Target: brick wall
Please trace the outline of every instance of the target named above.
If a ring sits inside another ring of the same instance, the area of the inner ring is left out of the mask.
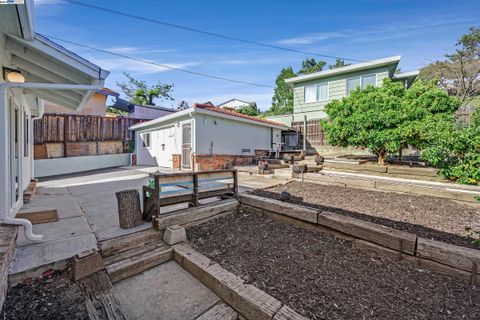
[[[177,170],[181,170],[181,155],[179,154],[173,154],[172,157],[173,169]]]
[[[216,154],[212,155],[196,154],[193,160],[195,164],[200,164],[199,170],[204,171],[209,170],[213,170],[228,169],[234,167],[234,166],[249,165],[255,164],[256,156],[246,155],[220,155]]]

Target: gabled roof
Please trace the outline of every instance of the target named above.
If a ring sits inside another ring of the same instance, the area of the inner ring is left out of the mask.
[[[385,66],[392,66],[395,70],[401,58],[400,54],[399,56],[395,56],[371,61],[354,64],[347,66],[313,73],[285,79],[285,82],[291,84],[295,83],[300,82],[328,77],[335,75],[345,74],[347,73],[375,68]]]
[[[288,127],[284,125],[270,120],[258,118],[252,116],[241,114],[237,112],[213,106],[206,104],[194,104],[192,108],[187,109],[173,113],[169,115],[135,125],[129,128],[131,130],[136,130],[152,126],[166,122],[181,117],[194,113],[204,114],[248,123],[263,126],[271,127],[279,129],[284,129]]]
[[[254,105],[256,105],[256,103],[254,102],[245,101],[240,99],[234,98],[229,100],[228,100],[222,103],[217,105],[217,107],[223,106],[224,105],[228,103],[233,101],[237,101],[241,102],[245,104]]]

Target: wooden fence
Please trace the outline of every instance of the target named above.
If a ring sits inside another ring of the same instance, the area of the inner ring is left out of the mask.
[[[314,119],[312,120],[307,120],[307,131],[305,135],[304,132],[304,121],[298,121],[292,122],[292,127],[297,131],[303,133],[306,138],[308,144],[313,145],[326,145],[326,135],[321,125],[321,119]],[[300,141],[299,144],[302,145],[303,141]]]
[[[35,158],[39,159],[63,157],[127,152],[126,148],[131,149],[134,142],[134,133],[127,128],[145,120],[141,119],[103,117],[101,116],[79,115],[51,114],[44,114],[42,118],[34,121],[34,132]]]

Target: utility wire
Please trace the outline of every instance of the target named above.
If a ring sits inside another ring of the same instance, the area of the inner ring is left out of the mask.
[[[242,84],[260,87],[267,88],[274,88],[273,86],[265,85],[257,83],[250,82],[218,76],[208,74],[184,69],[171,66],[147,60],[126,55],[102,49],[83,44],[49,35],[42,34],[43,36],[48,38],[57,40],[62,42],[71,44],[80,47],[120,57],[127,59],[136,61],[165,68],[194,75],[225,81]]]
[[[75,0],[63,0],[61,1],[75,5],[106,12],[130,18],[166,26],[192,32],[224,39],[239,42],[280,50],[316,56],[333,59],[338,59],[356,62],[366,62],[368,61],[342,57],[322,54],[294,49],[251,40],[231,36],[208,31],[198,29],[168,22],[124,12],[79,1]]]

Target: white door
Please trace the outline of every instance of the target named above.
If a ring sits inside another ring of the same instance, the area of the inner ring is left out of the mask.
[[[169,167],[169,168],[173,167],[173,162],[172,158],[174,146],[174,128],[167,128],[158,131],[156,150],[156,155],[158,166],[165,167]]]

